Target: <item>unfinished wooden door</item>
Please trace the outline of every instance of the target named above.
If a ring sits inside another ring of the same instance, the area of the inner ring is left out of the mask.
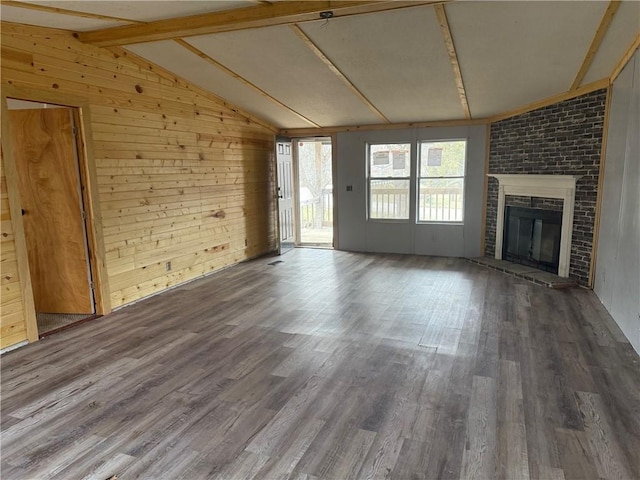
[[[20,195],[22,203],[24,228],[36,311],[46,313],[94,313],[94,304],[91,290],[90,275],[77,154],[71,112],[68,108],[13,110],[9,112],[12,148],[18,173]]]

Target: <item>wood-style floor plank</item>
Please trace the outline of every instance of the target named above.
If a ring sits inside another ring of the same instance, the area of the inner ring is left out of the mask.
[[[554,291],[457,259],[297,249],[279,258],[284,262],[270,266],[272,259],[258,259],[188,284],[6,354],[1,358],[1,479],[89,478],[234,479],[523,479],[640,478],[640,360],[592,292],[581,289]]]
[[[497,400],[496,381],[491,378],[475,376],[473,380],[471,402],[469,408],[467,427],[467,446],[464,451],[461,478],[470,479],[484,479],[496,477],[497,429]]]

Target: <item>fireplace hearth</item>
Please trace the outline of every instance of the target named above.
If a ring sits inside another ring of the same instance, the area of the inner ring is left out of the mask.
[[[557,274],[559,264],[562,222],[562,212],[549,210],[511,206],[506,206],[505,211],[503,247],[502,258],[505,260],[533,267],[542,270]]]

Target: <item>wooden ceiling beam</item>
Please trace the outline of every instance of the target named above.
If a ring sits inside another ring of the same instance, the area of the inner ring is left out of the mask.
[[[182,39],[175,39],[174,41],[183,47],[209,63],[220,69],[252,90],[280,107],[285,109],[294,115],[315,127],[320,127],[320,125],[291,108],[266,92],[236,72],[232,70],[192,45]]]
[[[52,13],[78,17],[115,22],[126,22],[132,24],[140,24],[145,23],[138,21],[124,18],[79,11],[54,7],[21,1],[9,0],[1,0],[2,5],[44,12],[47,13]]]
[[[614,82],[636,51],[640,46],[640,34],[638,34],[627,50],[626,49],[625,53],[615,66],[610,77],[610,83]]]
[[[611,0],[608,5],[597,29],[583,61],[569,89],[570,90],[576,90],[581,84],[589,69],[598,50],[619,7],[621,2],[618,0]]]
[[[452,35],[450,29],[444,6],[445,5],[439,4],[434,6],[435,11],[447,51],[453,71],[455,81],[463,111],[466,119],[471,119],[471,115],[460,67]]]
[[[609,88],[609,78],[604,78],[598,81],[582,86],[575,90],[565,92],[525,105],[513,110],[505,112],[486,118],[448,120],[436,121],[393,123],[389,125],[381,124],[358,125],[327,127],[317,129],[309,128],[303,128],[281,129],[279,134],[294,137],[305,137],[322,136],[340,132],[374,131],[379,130],[416,128],[446,127],[463,126],[486,125],[550,105],[604,88]]]
[[[449,127],[483,125],[487,124],[487,119],[472,119],[470,120],[462,119],[460,120],[447,120],[437,121],[411,122],[384,124],[370,124],[316,128],[302,128],[280,129],[280,135],[300,138],[303,137],[311,137],[326,136],[340,132],[380,131],[395,129]]]
[[[287,1],[256,5],[243,8],[151,22],[141,25],[124,26],[77,33],[77,37],[83,42],[105,47],[172,39],[253,28],[291,24],[320,19],[319,14],[324,11],[332,11],[334,17],[346,16],[440,3],[447,0],[405,1],[385,1],[375,0],[357,1],[353,0],[337,1],[325,1],[309,0],[307,1]]]
[[[289,25],[293,31],[326,66],[348,87],[350,91],[356,95],[372,112],[387,124],[391,123],[389,119],[366,97],[322,51],[305,33],[297,24]]]
[[[563,92],[523,106],[489,117],[487,122],[492,123],[519,115],[544,107],[551,105],[601,89],[608,88],[609,84],[609,78],[604,78],[597,81],[581,86],[576,89]]]

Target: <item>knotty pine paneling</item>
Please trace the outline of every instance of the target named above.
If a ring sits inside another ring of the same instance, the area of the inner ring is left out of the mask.
[[[92,145],[95,157],[107,271],[113,309],[167,288],[274,249],[276,240],[273,192],[274,170],[270,159],[273,148],[273,130],[253,119],[238,113],[224,103],[181,80],[137,64],[119,53],[80,43],[65,31],[2,23],[2,83],[25,89],[45,90],[87,99],[91,109]],[[9,229],[3,240],[3,270],[5,265],[5,253],[11,256],[12,240]],[[3,236],[10,224],[3,194]],[[11,302],[20,304],[19,289],[14,287]],[[16,310],[14,318],[20,323],[20,310]],[[166,262],[171,262],[171,271],[166,270]],[[4,54],[12,56],[6,63]],[[3,323],[5,298],[3,289]]]
[[[0,159],[1,164],[0,173],[0,219],[1,223],[0,246],[0,283],[1,287],[0,308],[0,349],[18,343],[27,339],[23,298],[15,250],[15,245],[5,177],[4,172],[4,159]]]

